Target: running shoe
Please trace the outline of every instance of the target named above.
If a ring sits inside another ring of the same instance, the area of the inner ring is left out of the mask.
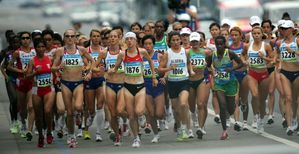
[[[146,135],[149,135],[151,132],[151,126],[148,122],[147,124],[146,122],[144,130]]]
[[[234,125],[234,130],[237,131],[241,131],[241,126],[236,122]]]
[[[178,134],[177,141],[184,141],[188,139],[189,137],[185,130],[183,130]]]
[[[220,140],[224,140],[228,139],[228,135],[226,131],[223,131],[222,136],[221,134]]]
[[[85,131],[84,129],[83,134],[83,139],[86,140],[90,140],[91,138],[89,131]]]
[[[140,146],[140,139],[139,138],[135,138],[132,145],[133,148],[139,148]]]
[[[39,136],[38,141],[37,147],[39,148],[43,148],[45,146],[44,141],[44,137],[40,137]]]
[[[287,135],[290,136],[295,132],[289,127],[288,127],[286,131]]]
[[[63,134],[64,136],[63,131],[62,129],[60,130],[58,130],[57,133],[57,137],[59,138],[63,138]]]
[[[119,134],[115,137],[114,146],[120,146],[121,144],[121,135]]]
[[[89,116],[86,120],[86,126],[89,127],[92,125],[94,118],[93,116]]]
[[[274,123],[273,116],[274,115],[269,115],[268,118],[267,124],[271,125],[272,124]]]
[[[154,135],[154,137],[151,142],[154,143],[158,143],[160,138],[160,135],[158,134],[156,135]]]
[[[104,125],[104,129],[107,130],[110,128],[110,125],[108,121],[105,121]]]
[[[53,139],[54,139],[51,133],[49,134],[47,134],[47,144],[52,144],[53,143]]]
[[[76,147],[78,143],[77,144],[76,138],[71,138],[69,144],[68,143],[69,148],[75,148]]]
[[[29,130],[26,134],[26,139],[27,141],[31,141],[33,136],[32,135],[32,134]]]
[[[102,140],[101,134],[97,132],[96,135],[96,142],[102,142],[103,138]]]
[[[19,127],[17,123],[18,122],[14,122],[11,128],[10,129],[10,130],[12,134],[16,134],[19,133]]]
[[[230,119],[226,119],[226,124],[227,128],[229,128],[231,123]]]
[[[243,130],[245,131],[249,130],[248,127],[247,122],[244,121],[243,124]]]
[[[217,115],[214,117],[214,121],[218,124],[222,122],[220,122],[220,117],[221,116]]]
[[[110,140],[112,140],[114,142],[116,138],[116,135],[113,131],[112,134],[111,132],[109,136]]]
[[[77,137],[81,138],[83,136],[83,132],[82,129],[79,129],[77,135]]]
[[[188,134],[188,138],[191,138],[189,139],[194,138],[194,135],[192,129],[189,129]]]
[[[202,139],[203,135],[204,135],[203,130],[202,128],[198,128],[197,132],[196,130],[197,137],[198,139]]]

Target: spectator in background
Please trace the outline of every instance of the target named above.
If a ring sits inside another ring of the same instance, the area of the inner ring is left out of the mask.
[[[139,33],[142,29],[142,27],[140,23],[136,22],[132,24],[131,23],[130,30],[131,31],[135,33]]]
[[[176,21],[180,21],[180,17],[182,19],[183,17],[184,21],[188,21],[188,27],[193,31],[195,31],[197,28],[197,24],[196,24],[198,16],[197,13],[197,8],[193,5],[191,5],[189,4],[190,0],[169,0],[168,3],[169,11],[168,20],[171,24],[172,23]],[[185,20],[188,19],[190,20]],[[185,27],[187,26],[182,26]]]

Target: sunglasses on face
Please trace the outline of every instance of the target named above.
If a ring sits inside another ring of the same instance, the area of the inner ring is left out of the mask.
[[[181,31],[182,28],[176,28],[178,29],[173,29],[176,31]]]
[[[66,38],[75,38],[75,35],[65,35]]]
[[[280,27],[281,30],[288,30],[289,28]]]
[[[22,40],[30,40],[30,37],[21,37]]]

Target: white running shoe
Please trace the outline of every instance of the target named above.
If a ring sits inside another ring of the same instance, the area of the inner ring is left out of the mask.
[[[140,139],[139,138],[135,138],[132,145],[133,148],[139,148],[140,146]]]
[[[290,136],[294,133],[294,132],[291,127],[288,127],[286,131],[287,135]]]
[[[79,129],[77,135],[77,137],[81,138],[83,135],[83,130],[81,129]]]
[[[227,128],[229,128],[231,124],[231,123],[230,119],[226,119],[226,124]]]
[[[154,137],[151,142],[154,143],[158,143],[160,138],[160,135],[158,134],[156,135],[154,135]]]
[[[189,129],[188,134],[189,139],[190,138],[194,138],[194,135],[192,129]]]
[[[108,121],[105,121],[104,125],[104,129],[107,130],[109,129],[110,125]]]
[[[249,130],[248,127],[247,122],[244,122],[243,125],[243,130]]]
[[[103,139],[102,138],[100,133],[96,133],[96,142],[102,142]]]
[[[251,127],[252,125],[252,128],[256,129],[257,127],[258,115],[254,115],[254,117]]]

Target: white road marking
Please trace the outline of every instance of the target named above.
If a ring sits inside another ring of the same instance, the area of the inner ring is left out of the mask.
[[[261,133],[261,134],[256,131],[257,130],[248,125],[248,127],[249,131],[254,132],[252,133],[258,134],[266,138],[271,139],[284,144],[295,148],[299,149],[299,144],[295,142],[282,138],[279,137],[268,133],[266,132]],[[215,112],[212,110],[208,108],[208,113],[213,116],[216,116]],[[239,123],[243,125],[243,123],[241,122]],[[231,120],[235,120],[233,119],[231,118]]]

